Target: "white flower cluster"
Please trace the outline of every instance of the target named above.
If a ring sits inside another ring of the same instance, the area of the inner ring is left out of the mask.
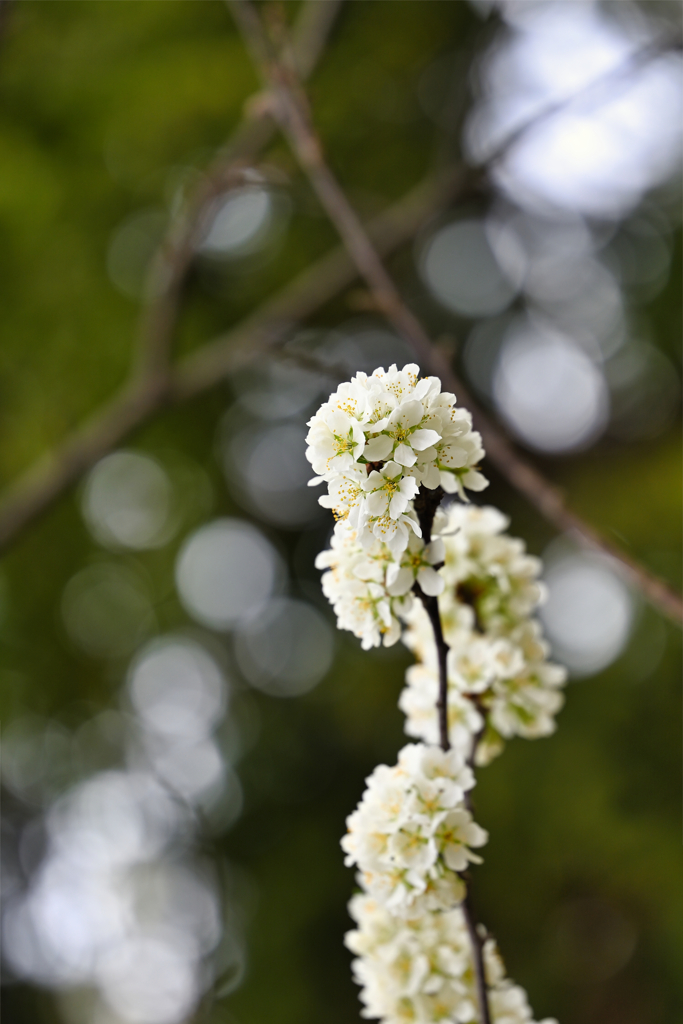
[[[475,972],[485,969],[488,1002],[494,1024],[534,1024],[525,992],[508,980],[491,939],[484,943],[484,967],[476,959],[460,903],[465,895],[464,871],[482,859],[473,851],[487,842],[488,833],[473,821],[467,794],[475,782],[471,763],[486,764],[513,734],[534,738],[552,732],[565,672],[547,661],[548,649],[532,616],[543,597],[538,561],[526,554],[523,543],[506,536],[507,519],[494,509],[455,504],[434,518],[429,544],[421,537],[432,490],[435,505],[443,492],[466,499],[465,489],[482,490],[488,483],[476,468],[484,452],[467,410],[455,409],[455,396],[442,392],[438,378],[418,378],[418,367],[411,365],[361,374],[341,386],[309,421],[307,457],[317,475],[311,484],[328,484],[320,503],[332,509],[337,520],[330,548],[317,557],[324,592],[336,611],[339,627],[355,633],[364,649],[403,640],[416,656],[399,703],[406,716],[406,733],[424,742],[405,745],[395,766],[379,765],[369,777],[361,803],[349,817],[341,845],[363,891],[349,907],[358,926],[345,940],[355,954],[354,974],[362,989],[363,1015],[394,1024],[481,1024]],[[449,751],[441,750],[437,709],[439,678],[436,642],[430,617],[415,592],[424,598],[433,615],[436,601],[447,649]]]
[[[346,935],[346,946],[359,957],[353,963],[354,978],[362,988],[363,1017],[379,1018],[386,1024],[443,1024],[457,1022],[476,1024],[479,1020],[471,944],[462,912],[459,907],[443,912],[426,912],[416,919],[399,919],[371,896],[361,893],[352,899],[349,910],[358,927]],[[508,980],[493,940],[487,939],[483,947],[490,1008],[494,1024],[535,1024],[525,991]],[[547,1019],[540,1024],[557,1024],[555,1020]]]
[[[317,556],[315,567],[328,570],[322,577],[323,592],[333,606],[338,619],[339,628],[349,630],[361,639],[363,650],[380,645],[390,646],[401,638],[400,618],[405,618],[412,605],[411,590],[416,580],[426,594],[438,595],[443,589],[446,581],[433,567],[443,562],[445,551],[443,543],[438,539],[426,546],[414,533],[409,537],[407,548],[395,556],[387,545],[374,539],[365,549],[358,540],[358,534],[346,520],[336,524],[330,548]]]
[[[321,504],[332,509],[336,517],[348,521],[363,547],[370,547],[376,539],[388,544],[395,556],[406,549],[411,533],[419,537],[422,532],[411,504],[420,486],[465,496],[465,489],[481,491],[488,483],[476,467],[484,454],[479,433],[472,430],[471,416],[465,409],[455,409],[455,395],[441,391],[441,381],[435,377],[418,378],[419,368],[413,363],[400,370],[393,364],[386,373],[381,367],[370,376],[362,372],[338,388],[309,421],[306,456],[317,475],[310,484],[327,483],[328,493],[319,499]]]
[[[523,543],[504,534],[508,520],[497,510],[453,504],[446,513],[438,513],[434,524],[443,539],[445,563],[440,571],[445,583],[438,601],[445,639],[448,646],[448,705],[450,742],[468,755],[473,737],[482,734],[476,749],[476,764],[487,764],[502,748],[504,739],[517,735],[530,739],[550,734],[555,728],[554,717],[563,704],[562,686],[566,679],[565,669],[547,661],[548,648],[541,635],[539,624],[529,617],[544,598],[544,590],[538,580],[540,561],[526,554]],[[438,672],[432,627],[420,602],[415,602],[401,613],[408,626],[403,639],[419,660],[407,670],[407,685],[398,702],[407,717],[406,733],[430,743],[438,740],[438,726],[434,709],[438,691]]]
[[[442,752],[441,748],[410,743],[400,751],[396,766],[379,765],[367,780],[367,788],[359,806],[347,819],[348,831],[342,842],[347,864],[359,866],[359,880],[365,890],[395,916],[416,917],[427,911],[449,909],[464,897],[464,885],[459,875],[472,862],[478,863],[482,860],[471,850],[487,842],[487,833],[475,823],[465,805],[465,794],[474,784],[474,775],[459,751]]]

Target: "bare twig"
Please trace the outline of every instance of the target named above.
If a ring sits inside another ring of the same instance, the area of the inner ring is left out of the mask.
[[[439,741],[442,750],[447,752],[450,748],[448,710],[448,675],[447,662],[449,647],[444,639],[437,597],[426,595],[419,589],[419,596],[431,623],[437,653],[439,684],[436,708],[439,728]]]
[[[217,156],[171,224],[153,260],[145,291],[147,299],[141,320],[130,376],[119,393],[60,445],[59,449],[34,465],[11,488],[0,509],[0,548],[4,547],[55,500],[91,466],[165,403],[181,400],[216,382],[221,374],[220,368],[203,363],[195,357],[177,371],[170,368],[171,348],[181,293],[212,203],[218,195],[242,181],[244,171],[274,136],[274,124],[264,104],[249,104],[244,118]],[[295,27],[292,45],[294,63],[304,79],[312,72],[321,54],[342,0],[307,0]],[[0,17],[6,12],[7,0],[0,0]],[[282,295],[284,308],[293,296]],[[321,276],[325,277],[326,266],[320,266]],[[221,345],[212,348],[214,357]]]
[[[6,494],[0,509],[0,550],[13,541],[92,466],[166,405],[176,405],[192,399],[216,386],[229,375],[287,339],[296,324],[309,317],[355,280],[357,270],[341,246],[320,258],[236,327],[186,357],[164,375],[137,374],[101,409],[17,480]],[[459,172],[429,177],[368,225],[368,232],[380,252],[386,254],[410,239],[434,212],[447,204],[462,186],[463,176]]]
[[[384,266],[376,249],[325,160],[320,140],[312,124],[307,103],[291,68],[280,61],[262,28],[258,15],[248,0],[228,0],[266,84],[273,92],[273,112],[330,219],[337,229],[360,274],[365,278],[377,305],[411,346],[423,367],[438,376],[471,410],[475,424],[480,431],[489,457],[501,474],[517,489],[560,531],[571,530],[585,546],[608,554],[619,562],[626,575],[660,611],[679,624],[683,621],[683,601],[679,594],[620,549],[606,540],[576,513],[567,508],[559,491],[527,460],[520,455],[502,431],[475,403],[440,351],[433,345],[422,325],[406,305]]]
[[[439,738],[441,749],[447,752],[450,748],[448,717],[448,677],[447,660],[449,648],[444,638],[437,597],[425,595],[418,587],[419,594],[431,624],[436,646],[439,676],[439,687],[436,708],[439,726]],[[465,893],[461,906],[469,937],[472,950],[472,959],[478,1005],[480,1012],[480,1024],[491,1024],[491,1016],[486,979],[483,943],[478,931],[472,896],[472,887],[469,874],[465,873],[462,877],[465,884]],[[472,750],[472,761],[476,750],[476,740]],[[468,809],[472,808],[467,800]]]
[[[448,710],[448,677],[447,660],[449,649],[444,637],[437,596],[426,595],[416,581],[413,589],[420,599],[429,618],[434,637],[437,654],[439,684],[436,708],[439,730],[439,739],[442,750],[446,751],[450,750]],[[430,544],[432,537],[432,531],[435,514],[445,494],[441,487],[430,490],[422,486],[414,502],[424,544]]]
[[[155,381],[160,390],[165,388],[170,367],[171,348],[176,325],[182,290],[206,225],[211,205],[221,193],[251,179],[248,166],[252,155],[242,147],[238,157],[233,146],[230,151],[233,155],[226,161],[218,161],[201,181],[182,211],[174,217],[162,242],[152,260],[145,288],[146,302],[141,318],[138,344],[131,376],[143,381]],[[256,136],[249,136],[249,142],[253,142]]]
[[[142,379],[155,378],[158,387],[163,388],[169,368],[172,341],[176,323],[181,292],[207,224],[212,205],[219,195],[243,182],[250,166],[272,139],[275,127],[266,104],[252,101],[246,104],[244,118],[217,154],[208,169],[174,218],[152,261],[145,291],[147,301],[142,315],[133,375]],[[306,0],[292,35],[292,61],[303,81],[312,73],[322,53],[336,16],[343,0]]]

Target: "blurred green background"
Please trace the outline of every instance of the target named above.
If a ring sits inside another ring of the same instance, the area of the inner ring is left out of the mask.
[[[0,719],[14,746],[4,757],[4,906],[10,907],[40,870],[47,843],[29,840],[55,799],[96,772],[123,765],[123,744],[84,743],[86,723],[128,705],[122,695],[131,656],[148,638],[178,632],[205,645],[229,678],[234,700],[216,738],[226,760],[234,760],[244,793],[243,812],[228,829],[218,822],[188,833],[207,872],[227,877],[221,913],[246,950],[244,974],[228,958],[226,995],[204,997],[195,1018],[232,1024],[349,1024],[360,1016],[343,941],[353,877],[343,866],[338,840],[374,764],[392,760],[404,739],[396,702],[409,656],[402,647],[363,653],[354,637],[336,633],[333,665],[316,688],[292,700],[269,695],[244,680],[232,633],[194,624],[173,583],[177,554],[191,531],[220,516],[257,523],[288,567],[292,597],[310,602],[331,622],[312,562],[331,526],[314,512],[287,525],[267,516],[226,469],[220,437],[248,416],[236,401],[255,379],[243,374],[191,402],[159,413],[129,439],[126,446],[156,458],[172,482],[176,517],[167,540],[146,550],[106,549],[82,518],[83,484],[70,491],[4,553],[1,569]],[[144,264],[183,183],[206,164],[237,122],[257,82],[226,7],[216,0],[16,2],[7,7],[0,50],[0,276],[3,341],[0,351],[0,477],[6,486],[114,393],[127,374],[137,340]],[[476,796],[478,818],[491,835],[474,893],[481,918],[497,937],[511,976],[526,987],[537,1017],[553,1015],[564,1024],[675,1024],[683,1019],[683,915],[681,911],[680,631],[638,598],[630,639],[617,658],[600,672],[571,681],[556,736],[536,742],[515,741],[481,774]],[[398,198],[435,164],[460,159],[460,127],[477,94],[468,73],[505,29],[498,14],[463,2],[355,0],[342,7],[310,94],[331,161],[359,211],[368,217]],[[675,410],[653,430],[606,432],[578,453],[534,455],[545,472],[565,490],[571,506],[675,587],[680,587],[680,422]],[[285,146],[276,139],[266,156],[279,175],[283,223],[266,247],[242,258],[198,260],[184,292],[174,351],[187,353],[235,323],[336,241]],[[643,200],[667,241],[667,264],[653,288],[623,276],[620,286],[630,326],[679,373],[681,229],[670,192]],[[120,1012],[89,1009],[86,981],[51,982],[17,966],[19,932],[7,925],[2,945],[8,962],[1,1002],[7,1022],[126,1021]],[[64,619],[66,585],[88,567],[113,566],[128,579],[141,604],[127,608],[121,644],[91,643]],[[407,244],[389,261],[396,278],[433,333],[459,361],[476,317],[459,316],[432,298],[416,270],[415,247]],[[492,485],[483,497],[511,515],[511,530],[539,555],[553,539],[553,530],[488,467]],[[319,338],[364,321],[355,290],[324,307],[311,325]],[[441,217],[483,217],[499,200],[494,186]],[[600,229],[618,240],[640,212],[637,206]],[[678,5],[645,4],[652,16],[677,21]],[[125,227],[143,241],[126,249]]]

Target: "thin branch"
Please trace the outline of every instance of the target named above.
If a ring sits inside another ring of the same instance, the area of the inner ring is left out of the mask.
[[[229,189],[243,183],[251,165],[273,138],[275,127],[266,104],[252,101],[246,104],[244,118],[220,150],[172,222],[152,261],[145,290],[146,304],[142,314],[132,376],[141,379],[157,378],[157,386],[163,387],[168,370],[181,293],[217,197]],[[306,0],[292,33],[292,61],[303,81],[307,79],[317,64],[343,0]]]
[[[108,403],[15,481],[6,493],[0,509],[0,550],[4,549],[101,458],[165,406],[181,404],[208,391],[261,354],[285,342],[296,324],[308,318],[356,280],[356,269],[342,246],[312,264],[237,326],[186,357],[164,376],[135,374]],[[463,186],[463,174],[457,172],[428,177],[389,209],[370,222],[367,231],[380,252],[387,254],[410,239],[437,210],[447,205]]]
[[[88,422],[64,440],[56,451],[41,459],[11,486],[0,509],[0,549],[4,548],[100,458],[165,405],[190,399],[210,388],[266,348],[282,342],[293,324],[314,312],[356,277],[343,252],[337,251],[324,257],[236,328],[203,347],[166,376],[151,369],[163,362],[153,349],[170,345],[182,275],[177,275],[167,295],[156,296],[157,314],[146,310],[149,336],[143,328],[139,357],[130,382]],[[683,618],[683,604],[679,595],[565,506],[561,493],[516,451],[504,435],[477,407],[434,349],[425,365],[442,367],[436,370],[471,409],[491,457],[501,473],[560,531],[570,530],[587,546],[618,559],[626,575],[655,606],[677,623]],[[453,170],[425,181],[374,223],[368,231],[378,251],[383,255],[410,238],[431,213],[454,197],[478,188],[484,167]],[[239,153],[255,153],[272,138],[273,126],[264,103],[250,106],[250,113],[218,157],[206,178],[219,184]],[[305,73],[320,53],[328,22],[339,0],[310,0],[299,20],[293,42],[295,66]],[[534,115],[502,143],[494,159],[542,119],[553,115],[574,98]]]
[[[304,81],[310,76],[321,57],[344,0],[309,0],[300,14],[295,32],[292,37],[293,55],[298,74]]]
[[[442,628],[437,597],[427,595],[418,587],[419,596],[431,623],[437,653],[439,685],[436,707],[439,727],[439,743],[443,751],[448,751],[450,747],[448,713],[448,677],[447,660],[449,648],[444,638]]]
[[[607,541],[576,513],[567,508],[559,491],[527,460],[520,455],[500,428],[479,408],[442,354],[433,344],[421,324],[404,302],[386,270],[376,249],[324,158],[322,144],[312,124],[307,103],[291,68],[280,62],[262,28],[257,13],[247,0],[228,0],[266,84],[273,92],[273,112],[329,218],[337,229],[360,274],[365,278],[377,306],[412,347],[423,367],[440,378],[471,411],[489,457],[500,473],[517,489],[560,531],[572,531],[585,546],[606,553],[618,561],[625,574],[659,610],[680,625],[683,620],[683,599],[675,591],[615,545]]]
[[[484,944],[477,928],[477,921],[472,901],[471,885],[466,885],[465,896],[461,905],[473,953],[473,961],[477,999],[479,1005],[481,1016],[480,1024],[491,1024],[492,1019],[490,1010],[486,980],[484,956],[483,948]]]
[[[138,344],[131,373],[132,378],[156,381],[158,387],[163,388],[170,370],[171,348],[178,317],[181,294],[208,220],[211,206],[222,192],[254,179],[248,166],[255,153],[247,153],[245,146],[231,147],[231,158],[216,163],[194,191],[181,213],[175,216],[152,260],[145,287],[146,302],[141,318]],[[238,130],[238,137],[254,142],[256,136],[243,136]]]
[[[449,649],[444,637],[437,596],[426,595],[416,581],[414,589],[422,602],[431,624],[437,653],[439,683],[436,707],[438,720],[440,746],[445,752],[450,749],[448,710],[448,675],[447,660]],[[424,543],[429,544],[432,538],[432,531],[435,515],[444,495],[443,490],[439,487],[431,490],[421,486],[414,502],[414,506],[419,522]]]

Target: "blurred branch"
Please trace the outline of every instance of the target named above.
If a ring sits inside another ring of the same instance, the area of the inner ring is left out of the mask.
[[[211,200],[240,175],[253,155],[272,138],[273,124],[267,104],[250,106],[250,112],[210,168],[179,224],[173,227],[162,245],[151,274],[150,290],[153,296],[144,312],[137,366],[122,390],[46,457],[37,462],[9,488],[0,509],[0,549],[5,548],[104,455],[166,405],[180,403],[201,394],[269,348],[283,343],[294,325],[309,317],[356,279],[354,265],[342,248],[319,259],[236,327],[198,349],[175,367],[166,368],[180,294],[194,251],[190,241]],[[408,310],[409,323],[419,331],[423,341],[419,357],[458,393],[460,400],[472,410],[490,456],[502,474],[559,530],[574,532],[589,547],[609,554],[620,562],[627,575],[654,605],[678,623],[683,617],[683,604],[679,595],[602,536],[566,506],[559,490],[543,477],[531,463],[521,457],[503,433],[481,412]],[[365,228],[356,223],[364,254],[368,256],[368,238],[372,264],[411,238],[434,212],[479,187],[483,168],[459,168],[429,177]],[[299,18],[292,45],[294,66],[309,71],[320,52],[339,0],[309,0]],[[502,145],[508,146],[549,111],[531,118]],[[381,271],[400,310],[404,305],[380,264]]]
[[[306,269],[237,326],[191,354],[163,374],[135,374],[109,402],[16,481],[7,492],[0,507],[0,550],[4,549],[101,458],[164,407],[185,402],[216,386],[233,372],[246,365],[261,353],[284,342],[296,324],[309,317],[352,283],[357,277],[355,267],[342,247],[328,253]],[[368,225],[367,232],[381,253],[386,254],[410,239],[434,212],[449,203],[462,188],[466,178],[460,171],[428,177]]]
[[[272,139],[276,127],[265,104],[253,101],[246,104],[244,118],[218,153],[178,213],[173,217],[169,228],[152,261],[145,291],[147,301],[141,320],[133,375],[143,380],[155,378],[158,387],[164,388],[169,367],[172,342],[178,315],[178,308],[183,286],[210,218],[211,209],[216,198],[229,189],[243,183],[255,160]],[[292,60],[303,80],[312,73],[323,51],[336,16],[343,0],[307,0],[295,26],[292,37]]]
[[[275,126],[264,104],[247,104],[245,117],[219,152],[171,224],[152,261],[145,291],[146,295],[130,377],[119,393],[60,445],[59,449],[36,464],[11,487],[0,508],[0,548],[5,547],[91,466],[163,405],[216,384],[222,373],[217,355],[222,345],[207,346],[207,360],[190,359],[186,368],[174,371],[170,366],[171,350],[181,295],[213,202],[223,191],[244,181],[245,172],[274,135]],[[307,0],[295,26],[292,45],[294,63],[304,78],[310,75],[321,55],[342,0]],[[280,312],[277,300],[273,307],[266,307],[263,319],[267,320]],[[0,26],[5,16],[9,0],[0,0]],[[239,342],[243,337],[239,330],[228,335],[229,341]],[[287,317],[287,294],[281,294],[282,313]],[[250,326],[259,328],[259,317],[251,318]]]
[[[292,66],[281,61],[249,0],[228,0],[253,58],[273,96],[272,110],[329,218],[337,229],[361,276],[365,278],[377,306],[412,347],[423,367],[439,377],[471,411],[489,457],[500,473],[519,491],[560,531],[570,531],[586,546],[607,554],[618,561],[626,575],[660,611],[679,624],[683,621],[683,598],[626,553],[603,538],[596,529],[567,507],[559,490],[518,452],[502,430],[479,408],[442,354],[432,343],[422,325],[403,301],[371,240],[324,158],[322,144],[312,124],[308,104]]]
[[[295,326],[309,317],[353,282],[357,276],[356,268],[344,248],[340,247],[331,251],[307,268],[236,327],[203,346],[180,363],[173,390],[173,401],[182,401],[193,397],[251,361],[261,352],[284,341]],[[447,205],[467,185],[466,173],[457,170],[429,176],[394,205],[371,221],[366,230],[380,252],[387,254],[413,237],[422,225],[439,209]]]

